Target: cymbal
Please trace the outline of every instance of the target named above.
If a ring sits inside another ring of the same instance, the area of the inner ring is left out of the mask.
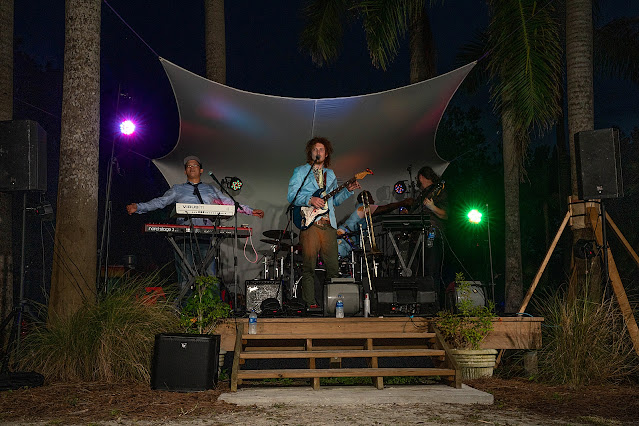
[[[263,232],[263,236],[267,238],[279,240],[288,239],[290,239],[290,231],[278,230],[268,230]],[[293,238],[297,237],[297,233],[293,233]]]
[[[261,239],[259,240],[268,244],[274,245],[278,245],[279,243],[279,241],[271,239]]]

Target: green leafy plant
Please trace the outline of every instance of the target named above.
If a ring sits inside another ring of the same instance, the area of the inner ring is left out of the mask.
[[[207,334],[214,330],[220,320],[229,316],[230,310],[230,306],[221,300],[219,291],[220,281],[218,277],[198,276],[195,282],[195,290],[188,300],[181,314],[181,324],[187,333]]]
[[[457,306],[457,313],[449,311],[440,311],[434,323],[441,333],[445,341],[454,349],[479,349],[482,342],[493,328],[493,303],[490,301],[488,306],[475,306],[471,297],[472,287],[470,283],[465,281],[462,273],[456,273],[456,279],[459,294]]]

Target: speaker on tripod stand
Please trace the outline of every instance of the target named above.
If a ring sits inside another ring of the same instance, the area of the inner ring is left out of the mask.
[[[0,121],[0,140],[2,144],[0,151],[0,191],[7,192],[22,192],[22,216],[20,270],[20,279],[18,303],[0,325],[1,332],[11,324],[6,352],[1,355],[0,390],[43,385],[44,377],[38,373],[28,372],[10,372],[9,367],[12,351],[19,352],[24,304],[25,251],[27,200],[27,193],[34,191],[46,192],[46,133],[36,122],[28,120],[20,121]],[[43,204],[41,211],[48,213],[47,209]]]

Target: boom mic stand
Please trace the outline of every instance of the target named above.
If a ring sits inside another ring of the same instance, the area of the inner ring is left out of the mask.
[[[301,190],[304,185],[306,180],[310,174],[313,169],[313,167],[319,159],[319,155],[309,169],[303,180],[296,192],[295,195],[287,208],[286,213],[289,218],[289,223],[293,223],[293,209],[295,206],[294,204]],[[293,236],[292,225],[290,228],[290,240],[291,244],[290,251],[290,285],[291,291],[294,287],[295,282],[294,275],[294,258]],[[300,239],[301,237],[301,230],[300,232]]]
[[[238,268],[237,249],[238,237],[237,233],[238,223],[238,217],[239,204],[231,194],[225,188],[215,176],[212,171],[207,172],[213,179],[217,184],[220,188],[222,192],[228,195],[234,203],[234,223],[235,221],[234,230],[233,257],[234,259],[234,304],[233,309],[236,313],[238,312],[237,299],[237,294],[239,286],[238,281]]]

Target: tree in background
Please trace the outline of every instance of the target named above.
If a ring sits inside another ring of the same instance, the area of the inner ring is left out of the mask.
[[[361,19],[372,64],[386,71],[387,65],[393,61],[399,49],[401,39],[409,30],[410,34],[410,82],[414,83],[436,76],[436,53],[428,13],[425,7],[425,0],[407,0],[397,1],[375,0],[314,0],[301,11],[307,23],[300,37],[300,50],[309,53],[313,62],[320,66],[333,61],[339,56],[345,26],[357,19]]]
[[[57,218],[55,237],[54,258],[49,309],[49,321],[66,317],[75,312],[85,303],[93,303],[96,297],[97,221],[98,191],[98,165],[100,81],[100,54],[101,0],[67,0],[65,4],[65,41],[60,153],[60,168],[58,185]]]
[[[13,42],[14,0],[0,0],[0,121],[12,120],[13,116]],[[13,307],[13,290],[12,223],[12,193],[0,193],[0,321],[10,313]],[[0,329],[0,349],[4,348],[4,335]]]
[[[206,61],[206,75],[207,79],[226,85],[226,53],[225,30],[224,0],[204,0],[205,14],[205,39]]]

